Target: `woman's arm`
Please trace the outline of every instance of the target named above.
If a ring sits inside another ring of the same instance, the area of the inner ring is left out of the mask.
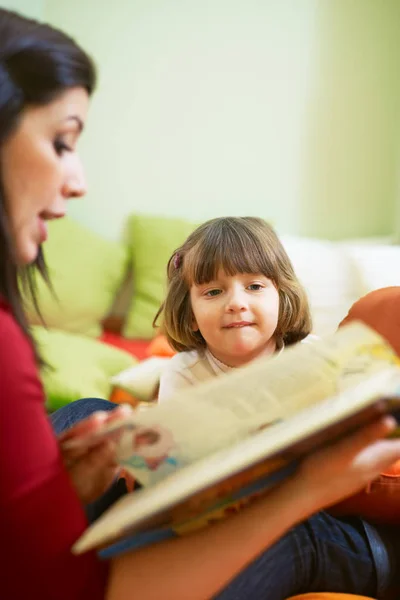
[[[382,469],[400,457],[400,441],[379,440],[394,428],[394,421],[390,418],[384,418],[328,448],[323,449],[305,461],[293,477],[237,515],[194,534],[166,542],[115,558],[112,562],[107,600],[124,600],[132,596],[149,600],[159,600],[162,594],[163,600],[205,600],[214,596],[263,551],[267,549],[293,526],[324,507],[352,494],[380,473]]]
[[[236,516],[227,519],[193,534],[188,535],[115,558],[112,562],[107,600],[126,600],[134,591],[138,598],[150,600],[188,600],[205,600],[211,598],[260,553],[271,545],[298,521],[307,517],[310,512],[309,502],[306,497],[293,503],[296,491],[296,483],[292,480],[270,493],[268,497],[251,505]],[[287,501],[289,494],[292,501]]]
[[[101,563],[94,552],[79,557],[71,554],[70,547],[87,527],[87,521],[79,499],[66,472],[54,433],[44,409],[43,390],[37,375],[32,349],[8,310],[2,307],[0,302],[0,518],[1,542],[7,550],[2,556],[1,571],[1,596],[5,598],[39,597],[43,600],[85,599],[96,600],[103,598],[108,571],[107,564]]]

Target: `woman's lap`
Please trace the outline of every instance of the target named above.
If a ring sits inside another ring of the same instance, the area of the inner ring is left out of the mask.
[[[314,516],[291,530],[241,572],[217,597],[217,600],[241,600],[248,597],[254,600],[281,600],[295,594],[314,591],[331,591],[363,594],[374,597],[385,588],[395,566],[391,564],[388,551],[376,528],[366,525],[360,518],[338,519],[323,512]],[[85,398],[72,403],[53,413],[50,418],[57,435],[98,410],[113,410],[117,405],[109,401],[97,398]],[[101,498],[86,508],[89,521],[92,522],[127,491],[123,480],[117,480]]]
[[[96,398],[82,398],[84,399],[77,400],[59,409],[50,415],[51,422],[56,434],[59,434],[70,427],[97,411],[103,410],[110,411],[116,408],[116,404],[104,399]]]

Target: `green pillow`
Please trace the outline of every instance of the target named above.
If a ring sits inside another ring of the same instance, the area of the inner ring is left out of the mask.
[[[166,282],[166,271],[167,263],[173,251],[182,244],[197,225],[181,219],[135,215],[128,220],[128,232],[133,269],[134,295],[127,316],[124,331],[125,337],[149,339],[155,335],[152,323],[156,313],[164,298]]]
[[[90,338],[57,330],[49,330],[40,326],[33,326],[32,331],[33,335],[38,344],[42,356],[49,366],[43,368],[41,373],[47,400],[47,410],[53,411],[73,401],[83,397],[98,397],[108,399],[111,389],[110,378],[138,362],[129,353]]]
[[[49,224],[49,239],[43,247],[55,295],[54,296],[40,277],[38,277],[38,296],[39,304],[46,326],[95,337],[101,334],[101,321],[108,313],[126,274],[128,263],[128,249],[123,244],[106,240],[68,217]],[[40,319],[32,306],[28,303],[28,317],[31,324],[41,324]]]

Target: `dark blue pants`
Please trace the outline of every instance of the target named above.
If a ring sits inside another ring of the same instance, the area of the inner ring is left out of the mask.
[[[396,562],[400,547],[398,532],[374,527],[358,518],[337,519],[322,511],[291,530],[245,569],[217,596],[217,600],[283,600],[292,595],[316,591],[345,592],[363,595],[381,599],[389,586],[393,584],[400,567]],[[74,402],[51,415],[54,430],[59,433],[97,410],[112,410],[116,405],[104,400],[89,398]],[[102,498],[87,507],[88,518],[92,522],[109,506],[127,491],[122,481],[114,483]]]

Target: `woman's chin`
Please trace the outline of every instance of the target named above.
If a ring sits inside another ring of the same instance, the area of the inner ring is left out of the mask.
[[[17,261],[20,266],[25,266],[33,263],[37,259],[39,252],[39,245],[33,241],[28,243],[27,243],[17,249]]]

